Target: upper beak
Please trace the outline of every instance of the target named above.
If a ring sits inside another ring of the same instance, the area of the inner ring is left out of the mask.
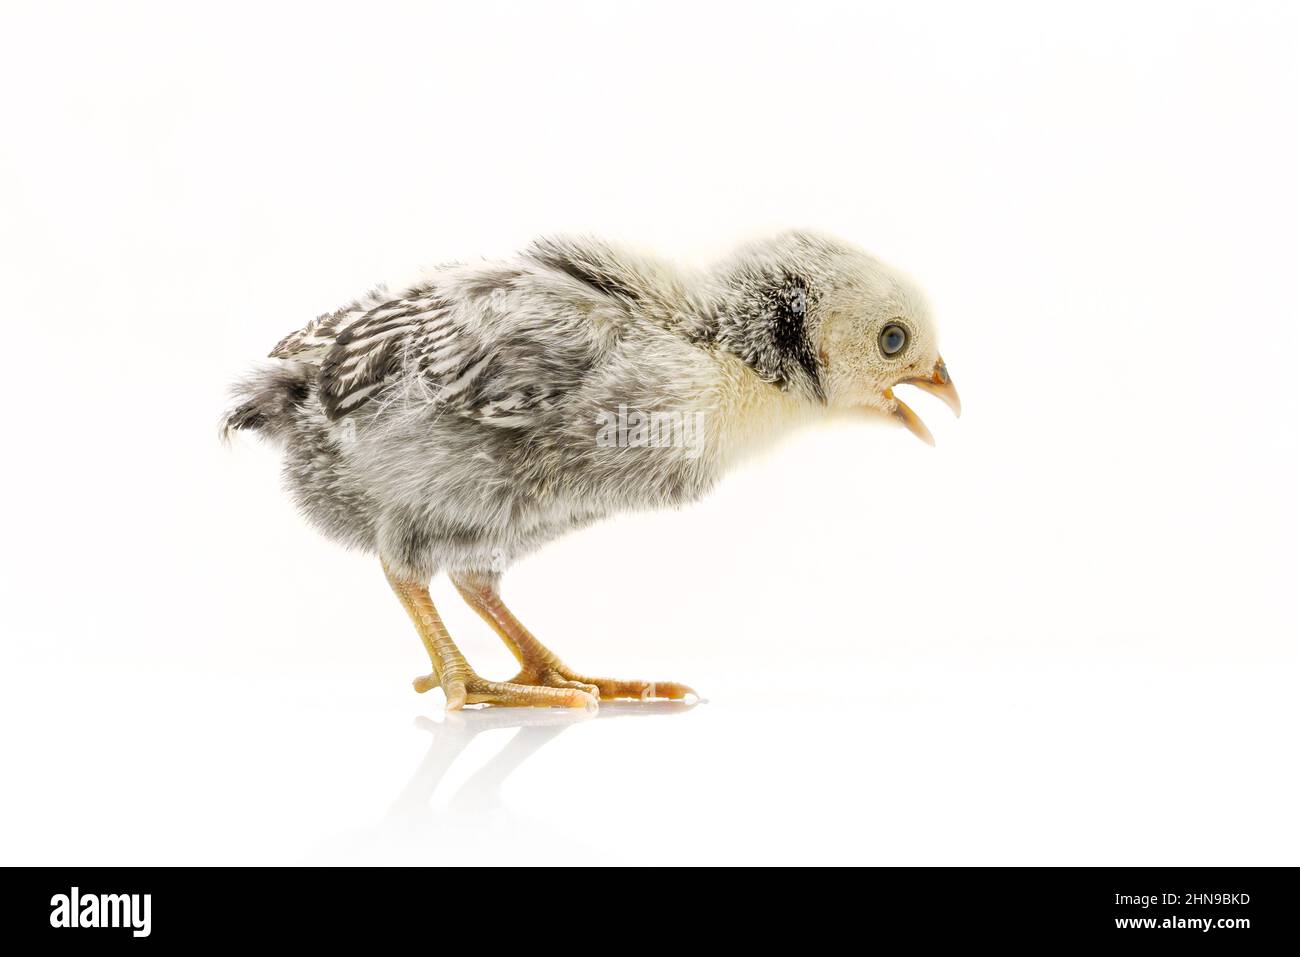
[[[940,398],[946,403],[956,416],[961,417],[961,401],[941,356],[936,362],[930,375],[912,377],[901,380],[898,384],[909,384]],[[894,414],[906,428],[927,444],[934,445],[933,437],[928,429],[912,409],[892,395],[892,390],[886,390],[885,395],[896,403]]]
[[[919,376],[901,380],[900,384],[907,384],[912,385],[940,398],[944,401],[958,418],[961,414],[961,400],[949,375],[942,357],[938,357],[930,376]]]

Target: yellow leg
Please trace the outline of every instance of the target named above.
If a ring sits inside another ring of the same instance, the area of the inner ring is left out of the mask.
[[[679,699],[696,694],[690,687],[676,682],[658,682],[587,677],[573,671],[524,627],[503,603],[498,592],[495,576],[470,573],[452,574],[453,582],[464,599],[501,637],[520,664],[521,670],[511,683],[555,689],[572,689],[596,695],[603,700],[630,698],[649,700],[658,698]]]
[[[448,712],[459,710],[466,704],[480,703],[504,706],[580,708],[589,710],[597,707],[596,697],[582,689],[532,686],[520,683],[488,681],[477,675],[452,640],[432,601],[425,583],[397,578],[384,566],[389,582],[411,618],[431,659],[434,673],[414,680],[415,691],[422,693],[440,686],[446,695]]]

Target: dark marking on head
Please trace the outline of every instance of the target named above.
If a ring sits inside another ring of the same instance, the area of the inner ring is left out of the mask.
[[[807,326],[807,317],[812,297],[809,285],[801,276],[785,272],[769,292],[768,322],[772,341],[781,359],[778,383],[783,388],[789,388],[796,367],[806,373],[814,393],[819,400],[825,402],[825,397],[821,384],[817,357],[812,348]]]
[[[814,311],[817,301],[816,289],[803,277],[788,271],[773,273],[740,272],[734,278],[740,295],[719,316],[719,341],[724,348],[741,358],[765,380],[786,391],[802,387],[818,401],[825,402],[819,359],[811,344],[809,317]]]

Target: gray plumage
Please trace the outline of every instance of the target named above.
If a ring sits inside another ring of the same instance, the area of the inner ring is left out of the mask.
[[[332,539],[379,554],[399,575],[426,580],[439,569],[498,571],[551,539],[616,512],[682,505],[707,493],[732,463],[787,428],[847,407],[898,415],[890,385],[929,372],[938,360],[924,302],[909,282],[847,243],[795,231],[747,247],[710,271],[689,271],[588,238],[540,240],[509,261],[438,267],[419,283],[391,292],[384,287],[286,337],[271,354],[277,363],[244,379],[224,429],[258,431],[284,446],[286,484],[309,519]],[[689,441],[602,443],[600,432],[620,410],[670,421],[685,415],[703,426]],[[882,323],[894,321],[909,329],[905,355],[883,357],[876,343]]]

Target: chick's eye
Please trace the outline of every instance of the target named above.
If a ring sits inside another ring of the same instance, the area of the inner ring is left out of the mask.
[[[907,330],[900,325],[891,323],[883,328],[879,337],[879,343],[882,353],[887,356],[893,356],[899,353],[907,344],[908,338]]]

